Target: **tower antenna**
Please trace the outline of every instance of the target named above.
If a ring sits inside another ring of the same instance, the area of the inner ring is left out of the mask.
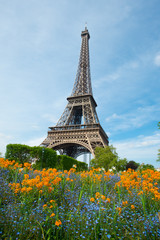
[[[87,22],[85,22],[85,30],[87,30]]]

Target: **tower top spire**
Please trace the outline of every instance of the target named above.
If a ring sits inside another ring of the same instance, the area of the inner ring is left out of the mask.
[[[87,22],[85,22],[85,30],[87,30]]]
[[[82,41],[80,55],[79,61],[78,68],[74,84],[71,96],[77,96],[89,94],[92,95],[91,78],[90,73],[90,69],[89,50],[89,42],[90,36],[87,27],[85,27],[85,30],[81,32]]]

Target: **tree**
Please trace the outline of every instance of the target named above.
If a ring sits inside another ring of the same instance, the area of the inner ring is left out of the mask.
[[[126,167],[128,162],[126,158],[122,159],[118,159],[116,163],[115,162],[115,167],[117,172],[126,170]]]
[[[98,168],[98,167],[103,168],[107,171],[111,168],[116,165],[116,163],[118,160],[118,155],[115,148],[111,145],[112,146],[105,146],[104,148],[100,147],[96,147],[95,150],[95,158],[91,160],[91,166]]]
[[[126,170],[130,169],[128,168],[135,170],[139,167],[140,164],[135,162],[135,161],[132,160],[128,162],[126,166]]]
[[[18,144],[8,144],[6,148],[6,152],[5,157],[6,158],[10,160],[14,160],[17,162],[22,164],[22,167],[26,161],[27,162],[31,163],[35,160],[36,160],[35,167],[39,168],[38,169],[50,167],[55,168],[57,163],[57,152],[52,149],[40,147],[39,146],[35,147],[31,147],[26,145]]]
[[[152,169],[150,170],[155,170],[154,166],[150,164],[141,164],[138,168],[138,170],[142,171],[143,170]]]
[[[6,148],[5,158],[6,158],[10,160],[14,160],[19,163],[23,165],[26,162],[30,162],[30,153],[31,147],[27,146],[28,145],[16,144],[8,144]]]

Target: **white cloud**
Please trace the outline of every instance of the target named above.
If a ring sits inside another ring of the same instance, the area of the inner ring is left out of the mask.
[[[118,66],[117,69],[114,69],[114,72],[110,73],[111,74],[106,75],[101,78],[94,81],[93,84],[94,87],[98,87],[102,85],[102,84],[104,85],[106,83],[111,83],[116,84],[114,83],[118,81],[117,80],[121,79],[121,83],[122,81],[121,77],[128,75],[126,74],[131,74],[131,72],[138,68],[140,64],[140,58],[139,58],[136,60],[127,61],[123,64]],[[127,80],[128,82],[128,79]]]
[[[44,136],[42,137],[31,139],[22,143],[23,144],[25,144],[29,146],[39,146],[47,136]]]
[[[107,75],[93,82],[93,85],[95,88],[100,86],[101,85],[105,83],[112,83],[119,79],[119,77],[120,77],[118,72],[114,72],[116,73],[113,73],[109,75]]]
[[[6,149],[6,145],[12,142],[14,138],[10,135],[6,135],[2,133],[0,133],[0,151],[4,157]]]
[[[140,107],[135,110],[132,110],[131,112],[119,115],[115,113],[108,117],[106,119],[107,124],[110,131],[113,132],[122,130],[135,129],[140,127],[152,121],[156,121],[158,122],[159,120],[160,104],[155,104],[157,105],[153,105],[144,107]]]
[[[147,136],[140,136],[136,138],[132,138],[120,141],[116,141],[109,144],[113,144],[113,146],[117,149],[118,155],[122,158],[126,157],[129,160],[133,160],[140,163],[151,164],[155,166],[156,167],[160,167],[160,163],[156,162],[157,159],[158,149],[160,149],[160,134],[159,132],[155,132],[153,135]]]
[[[155,56],[154,61],[155,65],[159,66],[160,68],[160,53],[159,53]]]

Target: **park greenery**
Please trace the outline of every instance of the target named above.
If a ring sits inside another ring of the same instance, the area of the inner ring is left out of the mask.
[[[87,168],[87,164],[83,162],[77,161],[77,160],[65,155],[57,155],[56,151],[53,150],[53,149],[36,146],[35,147],[31,147],[26,145],[18,144],[8,144],[6,148],[6,151],[5,158],[10,160],[14,160],[20,164],[22,164],[22,168],[24,165],[24,163],[29,162],[27,163],[32,163],[32,167],[39,170],[45,168],[54,168],[64,170],[69,170],[75,163],[76,165],[78,170],[86,170]]]
[[[141,164],[141,165],[132,160],[128,162],[126,158],[123,159],[119,158],[115,148],[111,145],[112,146],[107,146],[103,148],[99,147],[98,146],[95,150],[95,158],[91,160],[91,166],[97,168],[104,168],[106,172],[107,171],[110,170],[114,172],[114,173],[122,171],[128,170],[129,168],[135,170],[139,169],[143,170],[150,169],[154,170],[154,166],[150,164]]]
[[[32,163],[32,169],[42,170],[44,168],[55,168],[58,170],[69,170],[74,165],[76,165],[78,171],[83,170],[87,170],[87,164],[83,162],[77,160],[65,155],[57,155],[56,151],[52,149],[48,148],[40,147],[31,147],[26,145],[18,144],[7,144],[5,158],[11,160],[15,160],[17,163],[22,164],[22,168],[25,162]],[[95,152],[95,158],[91,160],[90,165],[92,167],[105,169],[105,171],[112,170],[114,173],[126,170],[130,168],[134,170],[138,168],[145,169],[154,169],[154,166],[150,164],[143,164],[141,165],[132,160],[128,162],[126,158],[123,159],[119,158],[115,148],[111,145],[112,146],[107,146],[103,148],[101,147],[96,147]]]
[[[98,168],[98,167],[103,168],[107,171],[112,168],[118,172],[121,171],[126,170],[127,162],[128,164],[126,157],[125,159],[121,159],[119,158],[115,148],[111,145],[112,146],[105,146],[104,148],[100,147],[96,147],[95,152],[95,157],[91,162],[91,166]]]

